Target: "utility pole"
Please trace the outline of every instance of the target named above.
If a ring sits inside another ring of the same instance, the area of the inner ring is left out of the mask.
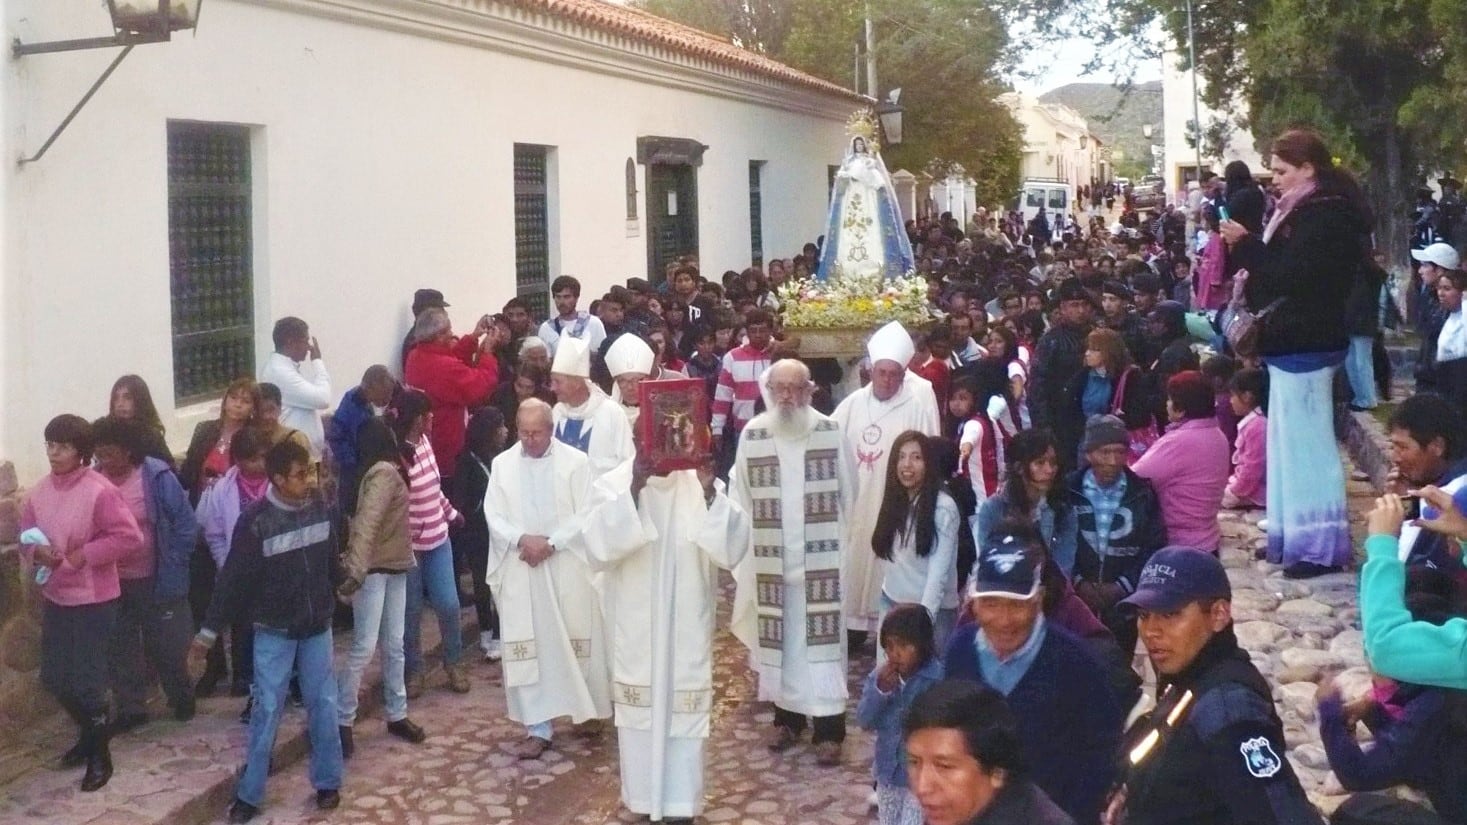
[[[875,49],[874,27],[871,15],[869,0],[865,5],[865,40],[866,62],[867,94],[874,98],[879,98],[879,88],[877,80],[877,71]]]
[[[1203,130],[1200,118],[1198,83],[1198,68],[1196,60],[1195,41],[1195,32],[1193,20],[1193,0],[1185,0],[1187,20],[1189,59],[1191,67],[1192,92],[1194,116],[1193,121],[1195,125],[1194,142],[1196,169],[1196,178],[1200,185],[1202,170],[1202,150]]]

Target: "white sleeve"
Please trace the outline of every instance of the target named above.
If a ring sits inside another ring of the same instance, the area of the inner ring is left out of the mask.
[[[329,375],[322,359],[316,359],[311,362],[314,378],[309,380],[301,370],[292,368],[269,371],[281,392],[283,407],[291,407],[323,411],[329,408],[332,402],[332,394]]]
[[[976,446],[981,438],[981,426],[978,421],[970,420],[963,423],[960,433],[959,442],[960,446]]]

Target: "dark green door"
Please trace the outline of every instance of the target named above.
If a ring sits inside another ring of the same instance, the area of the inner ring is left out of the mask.
[[[651,164],[647,168],[648,264],[648,279],[655,284],[661,283],[665,278],[667,264],[684,255],[698,255],[698,220],[696,167],[686,164]]]

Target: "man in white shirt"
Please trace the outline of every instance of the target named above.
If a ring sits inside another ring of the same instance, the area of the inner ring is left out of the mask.
[[[260,374],[259,382],[275,384],[280,390],[282,398],[280,425],[297,430],[307,436],[312,462],[321,462],[325,440],[321,414],[330,407],[333,395],[329,377],[318,343],[310,335],[307,323],[297,317],[287,316],[276,321],[271,335],[276,350],[268,358]]]
[[[551,357],[555,354],[558,343],[562,336],[579,338],[587,343],[591,352],[599,351],[607,334],[602,321],[588,312],[576,310],[582,286],[577,279],[566,274],[555,278],[551,290],[557,314],[540,325],[537,335],[544,343]]]

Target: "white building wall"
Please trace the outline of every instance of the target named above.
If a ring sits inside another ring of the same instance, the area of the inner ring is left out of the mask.
[[[173,409],[165,125],[171,118],[243,124],[253,127],[256,363],[263,363],[273,319],[290,313],[306,318],[319,339],[339,397],[372,362],[395,364],[414,288],[442,288],[461,329],[514,295],[513,143],[553,145],[552,227],[558,226],[558,259],[550,274],[576,274],[584,284],[583,304],[625,278],[647,274],[645,167],[638,167],[640,233],[626,237],[624,169],[640,135],[684,137],[710,145],[698,174],[699,237],[704,270],[742,269],[750,260],[748,161],[766,160],[762,184],[765,257],[790,255],[821,233],[827,201],[826,166],[841,160],[844,120],[857,103],[793,87],[736,95],[733,82],[552,39],[527,24],[486,30],[478,17],[445,6],[424,23],[366,21],[368,10],[402,9],[386,0],[353,0],[354,10],[303,0],[208,0],[197,35],[137,48],[40,163],[0,173],[7,211],[0,247],[4,255],[3,415],[0,419],[0,457],[14,458],[23,478],[42,473],[41,429],[57,412],[103,415],[110,383],[121,373],[136,372],[149,381],[175,448],[185,445],[195,422],[217,413],[213,404]],[[3,113],[10,156],[33,151],[113,56],[108,50],[26,57],[9,63]],[[31,42],[106,34],[107,16],[100,4],[7,0],[6,17],[13,34]]]
[[[1174,197],[1185,190],[1183,176],[1190,178],[1190,170],[1197,166],[1197,151],[1188,141],[1189,125],[1194,119],[1192,71],[1178,68],[1183,64],[1181,54],[1169,50],[1163,56],[1163,116],[1164,126],[1163,171],[1168,195]],[[1220,174],[1227,163],[1236,160],[1244,160],[1256,176],[1267,173],[1264,161],[1256,149],[1254,136],[1248,130],[1236,128],[1220,157],[1203,157],[1202,168]],[[1199,99],[1197,110],[1203,125],[1210,123],[1218,114]],[[1206,96],[1205,81],[1199,78],[1198,94]]]

